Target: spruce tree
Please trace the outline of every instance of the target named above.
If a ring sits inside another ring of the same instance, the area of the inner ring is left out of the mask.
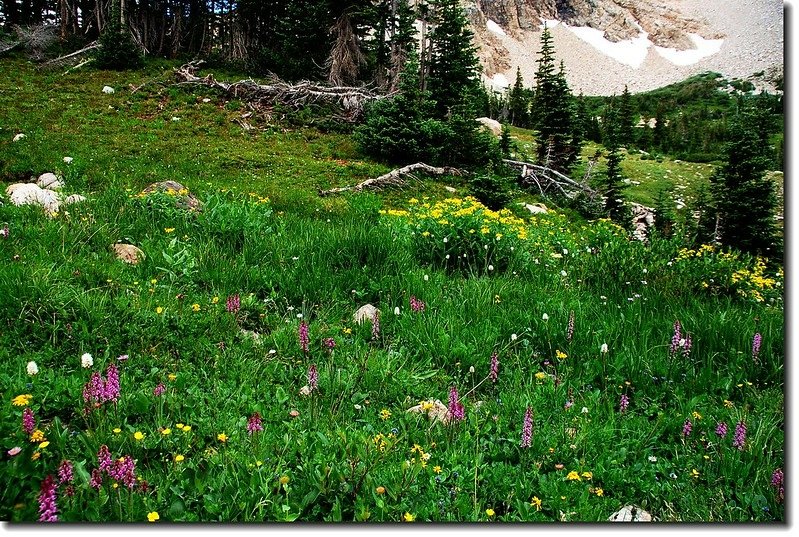
[[[607,159],[607,168],[601,183],[603,193],[606,197],[604,207],[605,212],[611,220],[625,228],[630,226],[630,217],[623,191],[627,185],[624,180],[621,168],[623,157],[620,149],[618,112],[611,104],[606,115],[605,145],[608,152]]]
[[[473,33],[470,29],[464,12],[458,0],[434,0],[431,4],[434,10],[435,26],[430,34],[431,47],[429,73],[426,86],[436,103],[436,107],[439,117],[443,117],[466,96],[474,95],[479,89],[479,61],[476,55],[476,48],[473,42]]]
[[[733,247],[748,253],[772,257],[779,254],[776,242],[776,232],[774,218],[777,206],[775,186],[766,176],[768,160],[767,149],[758,133],[752,126],[752,118],[746,113],[732,122],[729,134],[729,141],[726,147],[726,164],[711,176],[712,191],[720,221],[720,241],[723,245]]]
[[[631,95],[626,84],[625,84],[624,90],[619,100],[619,141],[623,146],[628,147],[633,141],[633,132],[635,120]]]
[[[526,98],[526,93],[524,87],[523,79],[519,66],[517,68],[516,80],[508,95],[508,103],[510,123],[515,126],[524,128],[528,126],[528,102]]]

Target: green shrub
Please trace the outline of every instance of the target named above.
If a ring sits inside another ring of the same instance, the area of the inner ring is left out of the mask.
[[[97,66],[102,69],[121,70],[136,69],[142,66],[143,62],[142,56],[128,29],[117,23],[109,25],[101,35],[99,39],[99,43],[100,47],[97,54],[96,59]]]

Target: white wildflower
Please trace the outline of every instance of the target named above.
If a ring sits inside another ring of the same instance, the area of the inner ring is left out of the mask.
[[[603,353],[608,353],[608,345],[605,343],[603,343],[600,348],[600,352]]]
[[[84,353],[81,357],[81,366],[84,368],[88,368],[92,367],[93,363],[93,358],[91,354],[89,353]]]
[[[31,361],[27,363],[26,369],[28,374],[32,376],[38,374],[39,370],[37,365],[35,361]]]

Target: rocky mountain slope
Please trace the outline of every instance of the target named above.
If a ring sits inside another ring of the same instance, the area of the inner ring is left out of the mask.
[[[465,4],[475,35],[486,80],[498,89],[514,81],[518,65],[527,84],[533,83],[541,29],[545,21],[553,36],[557,58],[564,61],[572,90],[590,95],[607,95],[621,92],[626,84],[632,92],[657,88],[703,71],[717,71],[730,78],[748,78],[757,73],[764,73],[753,80],[758,86],[773,89],[773,79],[783,73],[783,3],[776,0],[466,0]]]

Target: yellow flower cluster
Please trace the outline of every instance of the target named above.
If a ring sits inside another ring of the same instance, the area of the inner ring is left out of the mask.
[[[32,398],[32,394],[24,394],[16,396],[12,400],[12,405],[17,406],[25,406],[29,405]]]
[[[394,433],[390,433],[387,435],[380,433],[372,438],[372,441],[381,453],[385,451],[388,447],[392,447],[390,443],[397,437]]]

